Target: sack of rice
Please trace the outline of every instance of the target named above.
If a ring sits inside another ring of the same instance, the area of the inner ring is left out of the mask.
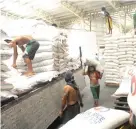
[[[128,115],[130,114],[124,111],[118,110],[117,110],[109,108],[101,107],[98,107],[90,109],[85,112],[78,115],[63,126],[59,129],[76,129],[74,128],[81,129],[91,129],[89,128],[94,129],[112,129],[116,128],[121,125],[128,121],[130,115]],[[116,115],[117,114],[119,115]]]

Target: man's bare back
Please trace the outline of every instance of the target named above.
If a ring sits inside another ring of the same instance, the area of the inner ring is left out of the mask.
[[[11,41],[17,44],[15,45],[21,46],[25,44],[30,43],[28,42],[34,38],[31,36],[19,36],[21,37],[17,37],[13,40]]]

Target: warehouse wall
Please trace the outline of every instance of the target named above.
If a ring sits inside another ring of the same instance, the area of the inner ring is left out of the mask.
[[[40,88],[36,91],[27,95],[12,103],[7,105],[3,108],[2,109],[1,115],[2,117],[2,129],[46,129],[57,117],[60,109],[61,103],[61,99],[63,88],[65,84],[65,82],[63,78],[58,79],[58,80],[51,83],[47,86],[42,87]],[[75,79],[81,91],[84,89],[85,85],[84,77],[81,74],[81,70],[79,70],[75,72]]]

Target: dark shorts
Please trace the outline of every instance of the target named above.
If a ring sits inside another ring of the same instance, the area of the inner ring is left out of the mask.
[[[91,86],[91,88],[90,86],[91,90],[94,100],[99,100],[100,89],[100,85],[96,86]]]
[[[62,121],[63,124],[67,123],[68,121],[72,119],[77,115],[80,113],[80,107],[79,103],[77,103],[73,105],[69,105],[65,110],[63,114]]]
[[[133,124],[135,128],[136,126],[136,116],[134,114],[133,116]]]
[[[26,46],[26,47],[25,51],[28,52],[24,54],[23,57],[24,58],[30,58],[28,59],[33,60],[35,56],[36,52],[38,49],[40,45],[36,40],[31,40]]]

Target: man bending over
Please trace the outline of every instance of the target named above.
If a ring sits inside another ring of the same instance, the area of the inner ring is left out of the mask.
[[[23,74],[27,76],[31,76],[34,75],[32,64],[32,60],[34,59],[36,51],[38,50],[39,46],[40,46],[38,42],[30,36],[19,36],[21,37],[17,37],[13,40],[9,39],[5,39],[4,41],[10,44],[8,45],[13,48],[13,62],[12,67],[16,68],[17,67],[16,62],[18,56],[17,47],[17,46],[21,49],[24,54],[23,55],[24,61],[27,65],[28,69],[27,72],[23,73]],[[23,46],[26,45],[26,47]]]

